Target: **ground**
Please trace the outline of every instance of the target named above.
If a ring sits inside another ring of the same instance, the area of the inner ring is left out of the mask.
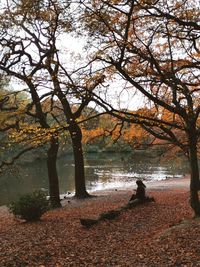
[[[189,205],[189,194],[188,179],[184,178],[178,184],[168,181],[169,184],[157,183],[156,186],[152,184],[148,186],[148,195],[155,197],[156,202],[152,203],[147,203],[124,212],[117,218],[111,221],[103,221],[96,225],[88,229],[81,225],[79,219],[82,218],[97,218],[100,213],[120,207],[127,203],[133,190],[113,190],[113,192],[101,192],[98,197],[92,198],[88,200],[63,200],[64,207],[46,213],[39,222],[31,223],[20,222],[16,220],[2,206],[0,214],[0,266],[5,267],[25,266],[30,267],[66,267],[70,266],[79,267],[85,266],[90,267],[102,267],[115,266],[146,267],[193,266],[200,266],[200,219],[193,219],[193,215]]]

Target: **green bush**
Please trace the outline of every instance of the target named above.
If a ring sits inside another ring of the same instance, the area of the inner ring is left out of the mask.
[[[39,191],[34,191],[33,193],[24,195],[20,197],[18,201],[13,202],[9,205],[10,213],[11,211],[14,215],[14,216],[21,219],[25,219],[27,221],[35,221],[39,220],[43,213],[44,214],[49,208],[49,202],[46,198],[46,196],[43,192]]]

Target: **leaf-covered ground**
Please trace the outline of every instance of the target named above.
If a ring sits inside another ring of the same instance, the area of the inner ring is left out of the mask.
[[[152,191],[148,194],[155,197],[156,203],[147,203],[131,210],[125,211],[117,218],[111,221],[103,221],[89,229],[84,228],[79,222],[79,218],[95,218],[101,213],[113,209],[118,208],[127,203],[130,196],[130,192],[122,191],[118,191],[108,196],[101,196],[87,200],[79,201],[71,200],[64,208],[51,211],[45,214],[40,222],[32,223],[26,223],[17,221],[10,215],[2,211],[0,217],[0,266],[4,267],[27,266],[53,267],[70,266],[78,267],[85,266],[89,267],[100,266],[104,267],[111,266],[124,266],[139,267],[146,266],[151,267],[188,266],[200,266],[200,219],[192,219],[192,214],[189,204],[189,194],[187,189],[175,190],[162,190]]]

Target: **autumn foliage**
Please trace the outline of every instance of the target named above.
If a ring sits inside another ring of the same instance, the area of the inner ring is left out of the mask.
[[[62,267],[73,266],[95,266],[99,267],[106,266],[141,266],[163,267],[184,265],[194,267],[198,266],[199,262],[199,233],[200,225],[198,219],[192,221],[188,201],[188,194],[187,190],[174,190],[154,191],[147,193],[155,197],[156,202],[136,207],[123,213],[113,221],[104,221],[100,224],[87,229],[80,224],[79,219],[87,214],[90,218],[95,218],[101,213],[111,209],[115,209],[127,203],[131,193],[130,191],[119,191],[114,194],[82,201],[72,200],[62,209],[50,211],[42,217],[42,221],[35,223],[20,223],[1,210],[0,217],[1,215],[0,230],[3,235],[0,248],[2,265],[6,267],[11,266],[43,267],[52,266]]]

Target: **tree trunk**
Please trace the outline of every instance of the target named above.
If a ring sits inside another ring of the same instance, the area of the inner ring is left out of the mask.
[[[75,171],[75,197],[80,198],[86,198],[91,196],[86,192],[85,178],[84,165],[84,161],[82,147],[82,135],[81,130],[78,125],[74,122],[71,122],[69,128],[70,134],[72,141],[73,151],[74,155]]]
[[[190,188],[190,203],[193,210],[194,210],[195,216],[199,217],[200,215],[200,204],[199,199],[198,192],[200,188],[199,171],[198,161],[197,146],[197,138],[195,133],[196,131],[195,127],[194,129],[190,131],[189,138],[189,153],[190,169],[191,173]]]
[[[48,154],[47,163],[48,172],[49,186],[49,190],[51,206],[55,208],[57,207],[61,207],[60,200],[59,188],[59,184],[57,170],[56,163],[57,159],[57,155],[59,146],[57,138],[53,137],[52,138],[50,142],[50,148],[48,149],[47,156]]]

